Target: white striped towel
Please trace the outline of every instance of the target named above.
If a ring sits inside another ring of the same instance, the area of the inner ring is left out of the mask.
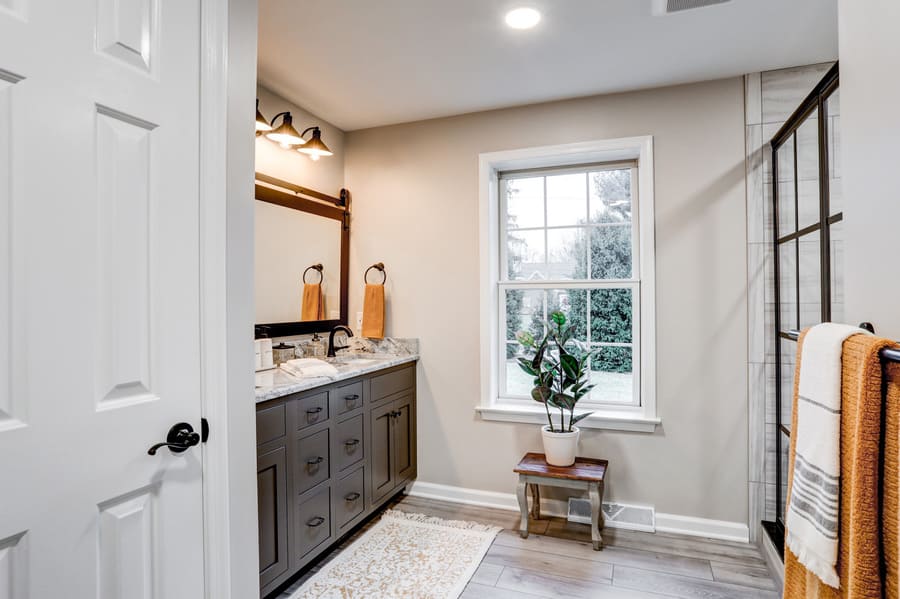
[[[802,344],[798,393],[794,400],[797,404],[796,443],[791,488],[786,523],[788,546],[802,565],[829,586],[839,588],[839,578],[835,567],[838,555],[840,480],[840,438],[842,347],[844,340],[851,336],[866,331],[847,325],[824,323],[813,327],[808,331]]]

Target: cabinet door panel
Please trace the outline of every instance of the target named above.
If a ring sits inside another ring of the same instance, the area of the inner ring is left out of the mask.
[[[360,468],[339,481],[336,486],[336,490],[334,500],[335,504],[334,515],[339,533],[348,524],[363,512],[365,505],[365,499],[364,468]]]
[[[296,449],[293,473],[294,494],[299,495],[331,477],[330,476],[329,428],[316,433],[296,440]]]
[[[296,424],[298,430],[312,426],[328,420],[329,416],[328,393],[324,392],[302,398],[294,402],[296,413]]]
[[[393,405],[396,416],[394,420],[395,476],[398,485],[410,479],[414,476],[416,464],[416,453],[415,418],[412,395],[396,400]]]
[[[295,563],[299,563],[302,559],[314,549],[331,538],[331,488],[326,487],[296,506],[295,537]]]
[[[336,471],[341,471],[360,463],[365,455],[363,413],[334,426],[336,433],[336,444],[335,455]]]
[[[370,456],[372,488],[372,495],[373,501],[377,501],[393,490],[395,486],[394,455],[392,428],[393,402],[389,404],[373,409],[371,413],[371,449]]]
[[[287,539],[288,528],[287,519],[287,499],[288,501],[286,462],[286,448],[282,446],[258,457],[257,471],[258,497],[259,552],[260,570],[260,587],[264,586],[285,572],[289,566]]]
[[[332,392],[333,398],[333,403],[332,407],[334,412],[338,416],[352,412],[363,406],[363,381],[358,382],[338,387]]]

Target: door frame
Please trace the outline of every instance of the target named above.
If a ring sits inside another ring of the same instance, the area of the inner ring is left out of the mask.
[[[201,411],[211,430],[203,452],[203,514],[205,598],[210,599],[241,599],[258,596],[258,534],[257,515],[254,387],[252,346],[254,314],[253,281],[253,238],[254,128],[252,114],[255,106],[258,0],[201,0],[200,89],[200,174],[199,178],[200,268]]]

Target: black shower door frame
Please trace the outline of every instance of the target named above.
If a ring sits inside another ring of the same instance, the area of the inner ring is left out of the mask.
[[[775,384],[776,442],[776,522],[764,523],[776,546],[783,548],[784,524],[784,508],[781,489],[788,476],[781,458],[784,445],[790,441],[790,422],[782,423],[783,403],[792,401],[792,397],[782,397],[782,339],[793,341],[788,331],[799,328],[801,316],[800,287],[800,239],[818,233],[820,246],[819,262],[821,322],[829,322],[832,316],[831,227],[843,219],[843,212],[831,215],[830,197],[829,138],[828,100],[839,87],[839,70],[837,62],[801,104],[772,139],[772,193],[774,257],[774,272]],[[800,200],[798,168],[798,130],[812,113],[818,115],[818,131],[819,217],[816,223],[800,228]],[[781,222],[779,188],[779,151],[790,147],[793,157],[793,205],[794,231],[779,237]],[[794,277],[796,292],[794,297],[782,297],[781,274],[785,265],[781,264],[781,251],[784,245],[797,240],[794,246]],[[782,302],[796,302],[796,323],[782,322]]]

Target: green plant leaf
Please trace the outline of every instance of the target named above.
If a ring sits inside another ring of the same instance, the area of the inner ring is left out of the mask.
[[[531,393],[532,399],[540,403],[546,403],[550,399],[552,395],[552,391],[549,387],[543,386],[536,386]]]
[[[573,396],[568,394],[562,393],[555,393],[552,397],[552,401],[555,406],[564,408],[569,410],[573,409],[577,401]]]
[[[521,331],[516,334],[516,339],[522,346],[527,347],[535,347],[535,341],[534,336],[530,333],[526,331]]]
[[[575,424],[591,415],[594,412],[588,412],[581,414],[572,416],[570,422],[570,426]]]
[[[564,313],[560,311],[554,311],[550,316],[550,320],[559,327],[562,327],[566,322],[566,317]]]
[[[539,373],[537,370],[533,368],[531,360],[526,358],[517,358],[520,368],[527,373],[533,376],[537,376]]]
[[[580,376],[579,362],[574,356],[567,354],[560,354],[560,362],[566,376],[573,380],[573,384],[577,381]]]
[[[547,346],[547,338],[545,337],[538,348],[535,356],[533,357],[531,365],[534,370],[540,370],[541,364],[544,358]]]
[[[590,393],[590,391],[597,385],[593,384],[580,387],[578,390],[573,390],[575,397],[579,400],[586,395]]]

